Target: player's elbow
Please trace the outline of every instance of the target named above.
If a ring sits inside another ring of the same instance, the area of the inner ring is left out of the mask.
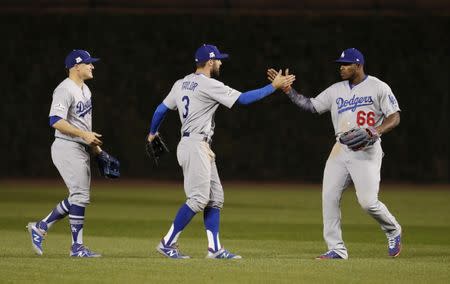
[[[236,102],[238,106],[239,105],[247,105],[251,104],[252,101],[247,97],[249,96],[243,95],[241,94],[238,98]]]

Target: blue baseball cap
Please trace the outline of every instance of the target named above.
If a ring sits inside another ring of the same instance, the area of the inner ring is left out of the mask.
[[[220,53],[219,49],[216,46],[207,44],[203,44],[202,46],[198,48],[195,54],[195,61],[196,63],[200,63],[205,62],[211,59],[224,59],[229,57],[229,55],[225,53]]]
[[[101,59],[91,57],[91,56],[88,51],[82,50],[72,50],[67,56],[65,59],[65,66],[68,70],[69,69],[76,65],[76,64],[85,63],[87,64],[99,61]]]
[[[345,63],[347,63],[364,64],[364,57],[362,53],[358,50],[355,48],[351,48],[344,50],[341,54],[340,58],[334,61],[336,62]]]

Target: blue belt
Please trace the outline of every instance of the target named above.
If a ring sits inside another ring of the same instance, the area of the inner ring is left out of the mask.
[[[207,143],[210,144],[212,143],[212,139],[207,136],[207,135],[203,133],[200,133],[198,134],[203,136],[202,140]],[[190,137],[191,133],[189,132],[183,132],[182,136],[185,137]]]

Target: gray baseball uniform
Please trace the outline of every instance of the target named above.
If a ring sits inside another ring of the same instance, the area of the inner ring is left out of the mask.
[[[36,222],[29,222],[27,226],[31,239],[33,250],[39,255],[43,255],[43,240],[51,226],[68,215],[72,240],[72,245],[70,251],[70,257],[100,257],[101,255],[88,249],[83,243],[83,233],[85,214],[85,207],[89,204],[90,194],[90,183],[91,179],[89,145],[83,139],[64,134],[63,131],[75,136],[81,135],[90,141],[93,134],[91,130],[92,114],[91,93],[88,87],[84,84],[84,80],[93,78],[92,71],[94,67],[92,63],[97,62],[99,58],[93,58],[86,50],[73,50],[65,57],[65,66],[68,71],[69,76],[57,86],[54,91],[49,116],[49,125],[55,128],[55,140],[52,145],[51,154],[53,162],[63,179],[69,191],[69,196],[57,204],[47,216]],[[93,144],[102,142],[93,138]],[[99,155],[107,156],[102,151]],[[95,149],[101,151],[100,147]]]
[[[88,146],[85,141],[78,137],[74,137],[66,135],[55,129],[55,140],[52,145],[51,152],[53,162],[63,179],[69,191],[69,203],[81,206],[85,206],[89,204],[90,194],[90,182],[91,178],[90,165],[90,155],[88,151]],[[78,86],[69,78],[67,78],[57,86],[54,92],[49,116],[58,116],[65,120],[72,125],[84,131],[92,131],[92,112],[91,93],[87,85],[83,83],[82,89]]]
[[[343,192],[352,180],[356,190],[356,194],[361,207],[369,213],[379,224],[388,237],[392,237],[401,233],[401,227],[383,203],[378,200],[380,173],[383,154],[380,139],[375,144],[361,151],[353,151],[343,144],[336,142],[328,158],[324,172],[323,181],[323,209],[324,237],[329,249],[334,251],[344,258],[348,257],[347,250],[342,239],[340,201]],[[311,100],[317,112],[322,113],[330,110],[336,137],[354,127],[378,126],[382,123],[384,118],[400,110],[396,98],[387,84],[372,76],[368,76],[362,82],[351,88],[348,81],[339,82],[331,86]]]
[[[220,104],[224,105],[230,109],[242,93],[216,80],[202,75],[193,73],[176,82],[173,86],[169,94],[163,102],[168,108],[173,110],[178,109],[181,123],[181,139],[177,148],[177,155],[178,161],[183,170],[184,178],[184,187],[187,198],[187,205],[195,212],[202,211],[207,205],[211,207],[221,208],[223,204],[224,198],[223,189],[219,177],[215,161],[215,154],[211,149],[209,143],[214,133],[214,114]]]

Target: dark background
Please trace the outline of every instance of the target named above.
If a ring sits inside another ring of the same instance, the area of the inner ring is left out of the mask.
[[[222,66],[222,81],[236,89],[244,91],[264,86],[267,82],[265,72],[267,68],[290,68],[297,76],[295,87],[307,96],[314,96],[339,79],[337,67],[333,62],[345,48],[356,47],[365,54],[367,73],[377,77],[390,85],[402,109],[400,126],[383,137],[384,158],[382,172],[383,180],[399,182],[427,182],[448,183],[448,129],[450,45],[449,5],[443,1],[415,1],[413,5],[403,1],[358,1],[357,5],[350,1],[164,1],[5,1],[0,5],[1,61],[0,70],[2,103],[0,108],[2,161],[0,171],[0,178],[34,178],[57,177],[57,172],[51,161],[50,146],[53,140],[53,131],[48,124],[48,114],[54,88],[65,78],[64,59],[71,49],[85,49],[103,60],[95,65],[94,79],[86,82],[92,91],[94,104],[93,119],[94,131],[103,134],[104,149],[121,160],[123,177],[160,180],[181,179],[182,173],[176,161],[176,146],[178,142],[180,124],[177,112],[169,112],[160,130],[172,150],[156,169],[144,153],[144,141],[154,109],[164,99],[174,82],[194,70],[193,53],[203,43],[212,43],[232,56]],[[329,113],[320,116],[302,112],[280,91],[264,100],[249,106],[236,106],[229,110],[221,105],[216,114],[216,129],[213,145],[222,179],[321,182],[324,163],[334,142],[334,133]]]

